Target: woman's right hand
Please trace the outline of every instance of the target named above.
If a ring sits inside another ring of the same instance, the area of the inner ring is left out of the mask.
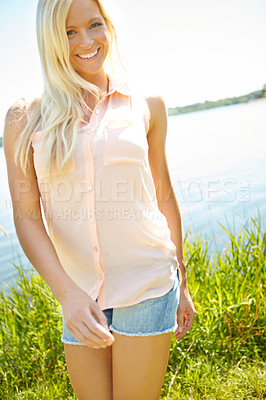
[[[28,259],[49,286],[56,298],[61,304],[68,329],[78,341],[94,348],[102,348],[112,344],[115,340],[108,328],[106,318],[98,304],[73,282],[64,270],[62,266],[44,225],[40,203],[40,196],[34,163],[33,149],[30,145],[27,172],[27,177],[22,169],[20,163],[16,164],[14,151],[16,147],[17,140],[27,124],[26,105],[22,102],[16,102],[9,110],[6,117],[4,133],[4,148],[7,166],[9,186],[12,200],[15,228],[21,245]]]
[[[61,302],[65,321],[67,328],[78,341],[94,349],[104,348],[113,344],[114,340],[114,336],[110,333],[107,322],[107,319],[97,303],[79,287],[75,287],[68,291]]]

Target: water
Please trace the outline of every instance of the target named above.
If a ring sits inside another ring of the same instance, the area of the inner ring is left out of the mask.
[[[22,264],[26,267],[31,267],[26,257],[21,248],[16,235],[13,220],[11,198],[9,192],[7,174],[3,148],[0,148],[0,174],[1,178],[0,193],[0,224],[4,229],[8,236],[8,238],[0,229],[0,283],[0,287],[5,285],[1,281],[8,283],[12,283],[14,274],[17,272],[13,264],[18,265]]]
[[[189,231],[194,237],[198,232],[210,242],[213,249],[223,249],[229,240],[224,230],[220,227],[219,223],[236,231],[252,217],[256,217],[259,209],[262,217],[266,220],[265,188],[266,164],[266,101],[259,101],[254,103],[237,105],[181,115],[169,118],[169,123],[166,146],[170,174],[182,215],[183,227],[183,232]],[[2,148],[0,148],[0,173],[1,177],[0,198],[0,223],[8,233],[8,238],[0,230],[0,281],[11,283],[15,269],[12,263],[30,265],[22,251],[17,240],[12,219],[12,210],[8,187],[5,162]]]
[[[167,150],[170,173],[182,214],[184,230],[190,229],[193,236],[200,232],[208,240],[212,239],[212,249],[221,250],[229,240],[228,236],[218,223],[220,223],[234,231],[239,231],[240,226],[258,215],[258,209],[262,217],[266,218],[265,190],[266,164],[266,101],[260,101],[252,103],[236,105],[173,117],[169,119],[169,129],[167,143]]]

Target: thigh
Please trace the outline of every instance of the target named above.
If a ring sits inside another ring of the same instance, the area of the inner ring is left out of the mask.
[[[78,400],[112,400],[112,346],[109,346],[103,349],[95,349],[84,346],[69,344],[64,344],[67,368],[70,380]]]
[[[167,367],[171,343],[171,332],[159,335],[149,336],[127,336],[114,333],[115,340],[112,346],[112,362],[113,384],[113,400],[157,400],[159,399],[162,386]]]

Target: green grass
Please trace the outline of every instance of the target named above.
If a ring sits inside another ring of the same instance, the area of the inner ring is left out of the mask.
[[[209,254],[209,243],[199,237],[189,240],[185,236],[184,247],[190,291],[197,311],[191,330],[177,342],[173,336],[168,366],[160,399],[168,400],[225,399],[266,399],[266,379],[265,356],[266,352],[265,327],[265,299],[266,234],[263,222],[259,217],[251,220],[249,226],[244,226],[239,233],[228,232],[229,244],[223,252]],[[3,290],[0,295],[0,386],[1,400],[12,399],[64,400],[75,399],[67,374],[61,338],[61,311],[47,286],[39,276],[33,273],[27,274],[20,269],[16,288],[11,288],[8,297]]]

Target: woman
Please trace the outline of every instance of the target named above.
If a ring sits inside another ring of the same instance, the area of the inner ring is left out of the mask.
[[[63,317],[63,340],[69,376],[78,399],[125,400],[154,400],[159,398],[168,361],[172,330],[177,340],[181,338],[191,327],[196,312],[189,293],[182,247],[181,217],[170,180],[165,153],[167,115],[163,100],[159,97],[142,99],[123,82],[115,80],[116,67],[108,72],[117,54],[115,29],[99,0],[39,0],[37,14],[37,26],[38,42],[44,78],[44,91],[41,99],[33,102],[28,106],[22,102],[13,105],[7,113],[4,136],[4,145],[17,234],[27,257],[49,286],[62,307]]]

